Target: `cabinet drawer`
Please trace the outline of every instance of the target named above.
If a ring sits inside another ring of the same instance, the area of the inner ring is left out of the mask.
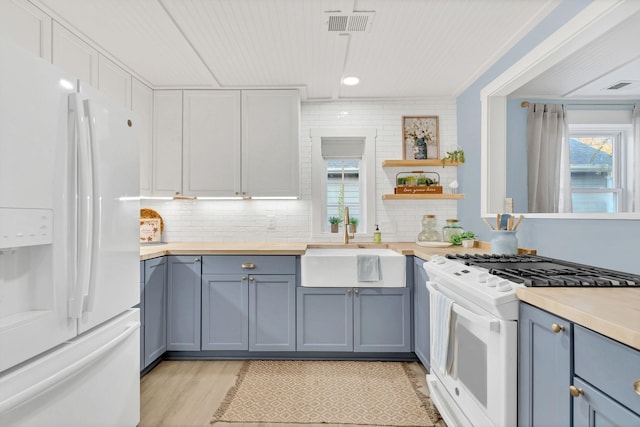
[[[202,265],[202,274],[295,274],[295,256],[243,255],[222,255],[218,256],[203,256]]]
[[[640,352],[580,326],[576,325],[574,331],[575,367],[575,375],[580,377],[640,415],[640,396],[634,388],[634,382],[640,381]]]

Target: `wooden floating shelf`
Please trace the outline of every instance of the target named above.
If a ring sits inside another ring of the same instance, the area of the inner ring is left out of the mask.
[[[442,161],[439,159],[428,159],[424,160],[384,160],[382,163],[382,167],[408,167],[431,166],[437,166],[442,167]],[[450,164],[447,160],[446,166],[457,166],[461,164],[457,162],[451,163]]]
[[[383,200],[405,200],[428,199],[463,199],[465,194],[456,194],[383,194],[382,197]]]

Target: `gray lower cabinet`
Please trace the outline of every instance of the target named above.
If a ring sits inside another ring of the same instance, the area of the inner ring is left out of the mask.
[[[521,303],[519,325],[518,426],[640,426],[640,401],[636,387],[640,387],[640,352],[595,332],[525,303]]]
[[[204,256],[202,263],[202,350],[295,351],[295,284],[296,264],[294,256]]]
[[[381,352],[411,352],[411,296],[409,288],[314,288],[298,287],[297,292],[297,351],[330,351]]]
[[[426,282],[428,278],[427,274],[423,267],[425,260],[414,256],[413,264],[414,278],[414,297],[413,301],[414,307],[414,351],[421,362],[425,367],[430,368],[430,303],[429,292],[426,286]]]
[[[640,366],[640,352],[625,345],[578,325],[574,325],[574,375],[572,387],[573,401],[574,426],[640,426]]]
[[[521,303],[519,315],[518,413],[518,425],[522,427],[527,426],[570,426],[571,398],[568,391],[571,381],[570,350],[572,329],[570,322],[527,304]]]
[[[167,316],[167,351],[200,351],[201,329],[201,256],[168,256],[168,293]]]
[[[167,294],[167,261],[166,257],[145,260],[144,276],[144,368],[148,366],[166,351],[166,341],[167,321],[166,316]]]
[[[144,290],[145,268],[145,262],[141,260],[140,265],[140,302],[137,307],[140,309],[140,324],[141,322],[140,331],[140,372],[145,368],[144,354],[145,356],[144,349],[145,330],[144,323]]]

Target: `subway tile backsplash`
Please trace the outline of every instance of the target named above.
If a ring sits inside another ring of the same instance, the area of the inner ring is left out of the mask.
[[[382,200],[382,195],[393,193],[395,174],[406,169],[382,168],[381,164],[384,159],[402,159],[402,138],[401,119],[403,115],[439,115],[441,154],[449,146],[457,144],[456,127],[456,99],[447,97],[398,100],[321,102],[301,103],[300,155],[301,200],[246,200],[230,201],[208,200],[177,200],[173,201],[141,200],[141,207],[154,209],[162,215],[165,223],[163,241],[241,241],[270,242],[293,241],[341,241],[342,234],[328,234],[322,238],[312,238],[311,225],[311,149],[310,128],[376,128],[376,216],[384,241],[414,241],[421,228],[420,221],[424,214],[436,214],[440,227],[444,226],[445,219],[457,217],[458,202],[454,200]],[[446,192],[448,184],[456,178],[457,167],[440,168],[434,169],[439,173]],[[275,217],[275,230],[267,230],[267,221],[269,216]],[[366,235],[356,237],[355,241],[372,241],[372,231]],[[464,192],[464,188],[458,188],[458,192]]]

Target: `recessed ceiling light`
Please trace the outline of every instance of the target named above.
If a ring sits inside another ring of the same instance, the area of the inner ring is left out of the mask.
[[[360,82],[359,78],[354,76],[348,76],[350,77],[345,77],[342,82],[343,82],[343,84],[351,86],[356,85]]]

